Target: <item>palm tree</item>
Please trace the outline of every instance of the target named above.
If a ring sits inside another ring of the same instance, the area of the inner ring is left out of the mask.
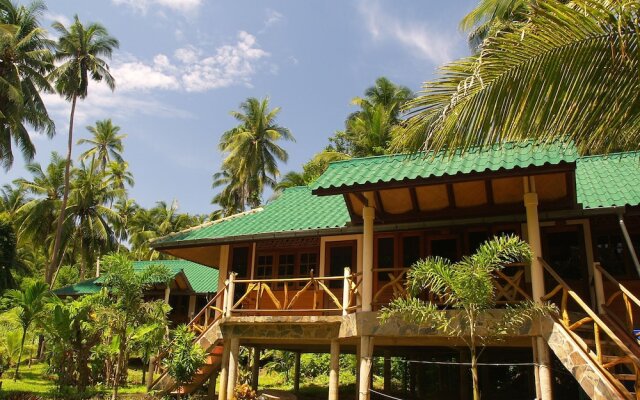
[[[625,3],[588,0],[566,4],[555,1],[535,2],[530,5],[527,21],[512,31],[488,38],[484,43],[481,54],[445,65],[439,78],[425,84],[421,95],[407,105],[409,117],[402,135],[398,137],[397,148],[414,151],[423,148],[434,150],[489,146],[501,142],[531,140],[542,143],[559,140],[572,141],[583,154],[640,149],[640,98],[637,94],[640,87],[640,36],[637,32],[637,21],[640,14],[637,4],[627,7]]]
[[[293,171],[291,171],[286,174],[282,178],[275,187],[275,191],[281,191],[287,188],[299,186],[303,186],[308,185],[304,178],[303,174]]]
[[[54,91],[45,76],[53,69],[52,56],[48,48],[50,44],[45,30],[41,28],[38,19],[46,8],[42,1],[35,1],[27,6],[19,6],[8,0],[0,0],[0,23],[4,28],[0,37],[0,163],[6,170],[10,168],[14,159],[11,144],[13,140],[20,149],[24,157],[29,161],[34,157],[36,151],[28,133],[27,126],[46,134],[50,137],[55,134],[54,123],[50,118],[41,97],[40,93]]]
[[[88,150],[81,154],[80,159],[85,160],[95,156],[99,166],[103,171],[112,160],[118,163],[123,163],[123,159],[121,154],[124,150],[122,140],[127,136],[124,134],[118,134],[121,128],[113,124],[111,119],[107,119],[100,121],[96,121],[95,126],[87,126],[87,130],[93,134],[93,139],[80,139],[77,145],[87,144],[91,146]]]
[[[525,22],[529,12],[532,0],[480,0],[477,6],[461,20],[459,26],[461,30],[469,33],[468,41],[472,50],[478,51],[486,38],[494,36],[499,32],[503,32],[514,28],[515,24]]]
[[[366,89],[364,98],[357,97],[352,100],[352,103],[363,107],[370,106],[383,106],[389,113],[394,124],[398,122],[398,118],[401,108],[407,101],[411,100],[414,96],[413,92],[408,87],[395,84],[386,77],[378,77],[374,85]]]
[[[235,184],[242,182],[246,185],[246,189],[242,191],[241,208],[244,209],[251,198],[260,198],[265,185],[273,188],[279,175],[278,161],[285,162],[289,159],[286,151],[275,142],[282,140],[296,141],[288,129],[277,124],[276,118],[280,111],[279,107],[269,110],[269,99],[249,98],[240,105],[240,111],[234,111],[230,114],[240,122],[238,126],[224,133],[221,138],[219,148],[228,155],[223,162],[223,169],[229,171],[235,180]]]
[[[79,280],[83,280],[88,267],[93,264],[96,251],[104,252],[115,249],[116,240],[111,221],[118,221],[119,215],[107,205],[114,199],[121,195],[119,190],[111,187],[106,178],[105,173],[96,168],[93,163],[88,166],[83,163],[80,168],[75,170],[69,205],[66,211],[67,223],[74,228],[74,236],[79,248],[81,261],[79,271]]]
[[[26,287],[24,291],[13,289],[7,291],[5,296],[9,300],[9,304],[17,309],[19,322],[22,328],[22,336],[19,354],[14,376],[14,381],[18,379],[19,373],[19,368],[27,332],[30,326],[41,318],[45,309],[46,302],[50,295],[48,285],[43,282],[37,281]]]
[[[39,163],[31,163],[26,165],[26,170],[32,174],[31,180],[23,179],[16,180],[16,184],[28,194],[34,196],[17,210],[18,235],[41,247],[46,256],[50,256],[50,246],[53,240],[53,235],[63,193],[64,181],[64,172],[66,161],[58,153],[52,152],[49,165],[44,170]]]
[[[51,77],[55,82],[56,91],[71,102],[67,155],[67,161],[65,172],[64,192],[57,225],[52,258],[46,273],[46,282],[50,283],[59,261],[57,256],[61,243],[61,239],[70,186],[69,182],[72,154],[74,117],[77,99],[83,99],[87,97],[90,79],[99,82],[104,81],[111,90],[115,90],[115,81],[110,72],[108,64],[102,57],[110,59],[114,49],[119,46],[119,42],[108,34],[107,30],[101,24],[93,23],[84,26],[76,15],[69,29],[59,22],[54,23],[53,28],[60,34],[56,47],[55,59],[62,63],[52,72]]]
[[[28,200],[25,191],[19,186],[13,186],[9,184],[4,184],[0,189],[0,212],[6,212],[11,220],[14,221],[15,218],[20,207],[25,204]]]
[[[538,317],[555,311],[554,306],[527,301],[507,308],[501,319],[484,318],[488,310],[495,308],[497,297],[493,281],[497,273],[507,264],[518,262],[530,262],[531,252],[528,243],[513,235],[494,238],[482,244],[474,254],[454,263],[440,257],[429,257],[414,264],[407,275],[407,285],[408,296],[395,299],[381,311],[381,319],[384,324],[391,318],[397,317],[407,322],[431,327],[450,336],[458,336],[468,345],[470,352],[474,400],[480,400],[477,368],[478,356],[477,347],[483,344],[483,340],[506,336],[516,331],[526,323]],[[434,303],[422,300],[418,296],[426,290],[443,301],[445,309],[459,310],[460,314],[454,315],[446,313]]]
[[[107,164],[106,173],[109,183],[113,188],[118,190],[125,194],[126,194],[126,186],[133,187],[135,182],[132,173],[128,169],[129,166],[128,163],[123,161],[119,162],[115,161],[112,161]]]
[[[219,204],[222,208],[222,215],[227,216],[232,215],[244,211],[247,204],[251,207],[258,206],[260,202],[259,198],[250,194],[247,182],[239,179],[232,171],[225,169],[223,164],[223,170],[212,175],[213,179],[212,188],[224,187],[221,191],[215,195],[212,200],[212,204]]]
[[[135,200],[124,197],[115,203],[113,208],[119,217],[117,220],[113,221],[114,232],[119,240],[123,241],[128,239],[130,235],[131,221],[140,208]]]

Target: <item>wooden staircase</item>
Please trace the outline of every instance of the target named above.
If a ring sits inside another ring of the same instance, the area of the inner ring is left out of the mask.
[[[559,315],[548,318],[542,325],[543,336],[558,358],[573,375],[584,390],[593,399],[617,399],[640,400],[640,347],[636,338],[633,334],[633,304],[640,309],[640,301],[610,276],[606,277],[616,283],[624,295],[613,295],[614,299],[620,297],[625,299],[628,325],[621,324],[621,319],[611,312],[607,312],[609,304],[603,304],[598,312],[591,309],[544,260],[540,259],[545,271],[558,283],[542,300],[551,301],[559,306]]]
[[[208,381],[213,374],[220,370],[223,351],[223,346],[222,335],[219,322],[224,312],[215,306],[219,297],[223,295],[224,291],[220,291],[191,321],[188,326],[197,336],[195,341],[207,354],[205,364],[197,372],[193,377],[192,381],[187,385],[180,388],[169,374],[161,368],[161,361],[167,354],[161,354],[157,357],[156,361],[161,373],[159,377],[152,383],[148,389],[156,392],[162,395],[170,393],[188,394],[192,393]]]

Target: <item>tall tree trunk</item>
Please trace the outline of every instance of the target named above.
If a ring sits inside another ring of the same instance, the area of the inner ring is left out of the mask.
[[[19,368],[23,351],[25,341],[26,337],[26,328],[24,328],[23,331],[23,335],[21,340],[21,344],[19,354],[18,360],[16,364],[15,374],[14,375],[14,383],[18,378],[19,372]]]
[[[58,218],[56,231],[53,250],[50,263],[45,275],[45,280],[52,288],[53,284],[53,275],[58,265],[58,254],[60,250],[61,244],[62,229],[68,200],[70,175],[70,170],[72,153],[74,117],[77,99],[77,95],[74,94],[72,101],[69,126],[67,155],[65,169],[64,182],[63,197],[59,215]]]
[[[471,368],[473,387],[473,396],[474,400],[480,400],[481,397],[479,385],[478,374],[477,358],[476,343],[474,335],[474,331],[472,328],[471,332],[472,334],[470,343],[471,361]]]

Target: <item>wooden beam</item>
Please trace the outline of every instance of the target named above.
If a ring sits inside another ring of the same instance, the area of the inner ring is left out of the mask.
[[[420,211],[417,194],[416,191],[415,187],[409,187],[408,189],[410,193],[410,195],[412,206],[414,212],[419,213]]]
[[[486,194],[487,202],[489,206],[493,206],[495,204],[494,200],[492,182],[490,179],[486,179],[488,180],[485,180],[485,190]]]
[[[453,189],[453,184],[449,182],[446,186],[447,193],[449,205],[448,208],[450,209],[454,209],[456,208],[456,204],[455,195]]]
[[[376,211],[376,215],[377,215],[384,221],[385,217],[387,214],[384,208],[380,193],[379,191],[375,191],[374,194],[374,199]]]
[[[447,183],[451,183],[498,178],[530,176],[553,173],[564,172],[575,173],[575,162],[569,163],[563,163],[552,165],[536,166],[524,168],[514,168],[510,170],[505,170],[482,172],[459,173],[455,175],[447,175],[436,177],[419,178],[377,183],[356,184],[348,186],[315,189],[311,192],[316,195],[330,195],[348,193],[357,193],[376,190],[422,186]]]
[[[356,215],[353,208],[353,204],[351,202],[348,194],[346,193],[343,194],[344,201],[347,207],[348,212],[351,220],[353,221],[356,219]]]
[[[354,195],[362,202],[364,206],[369,206],[367,198],[366,198],[362,192],[354,192],[353,195]]]

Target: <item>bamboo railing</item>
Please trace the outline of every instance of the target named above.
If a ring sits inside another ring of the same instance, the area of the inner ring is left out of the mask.
[[[594,263],[594,283],[596,287],[596,295],[598,302],[598,306],[602,308],[606,313],[616,319],[619,324],[627,329],[630,336],[638,339],[638,335],[635,331],[634,316],[640,314],[640,299],[627,288],[620,283],[601,266],[600,263]],[[608,295],[605,292],[603,277],[607,280],[614,289],[612,293]],[[614,309],[616,304],[620,307],[617,309],[622,309],[624,313],[623,317],[618,316]]]
[[[609,379],[616,387],[629,393],[625,387],[622,381],[634,380],[637,389],[639,382],[640,360],[624,341],[617,335],[610,328],[553,269],[543,259],[538,258],[547,274],[556,282],[555,286],[540,299],[544,301],[551,301],[560,297],[560,300],[555,302],[559,306],[560,316],[556,319],[567,331],[581,347],[601,373]],[[609,370],[621,364],[631,364],[634,374],[618,374]],[[570,307],[570,302],[577,307],[577,312],[571,311],[576,308]],[[572,318],[578,318],[575,322]]]
[[[496,304],[501,305],[509,304],[532,299],[526,289],[525,276],[525,263],[514,263],[505,265],[503,269],[496,271],[493,278],[493,282],[496,293]],[[378,309],[382,306],[387,304],[390,299],[407,296],[406,284],[407,274],[410,268],[373,268],[374,276],[378,276],[378,286],[374,289],[373,300],[373,306]],[[444,303],[443,299],[431,293],[423,293],[424,300],[440,305]],[[386,275],[384,280],[380,280],[380,275]]]
[[[234,274],[230,275],[225,302],[225,315],[229,317],[235,315],[288,315],[297,314],[346,315],[356,310],[359,302],[361,279],[361,274],[351,272],[349,268],[345,268],[343,276],[315,277],[312,270],[310,277],[298,278],[274,279],[236,279]],[[239,297],[235,297],[235,288],[242,284],[243,290]]]

